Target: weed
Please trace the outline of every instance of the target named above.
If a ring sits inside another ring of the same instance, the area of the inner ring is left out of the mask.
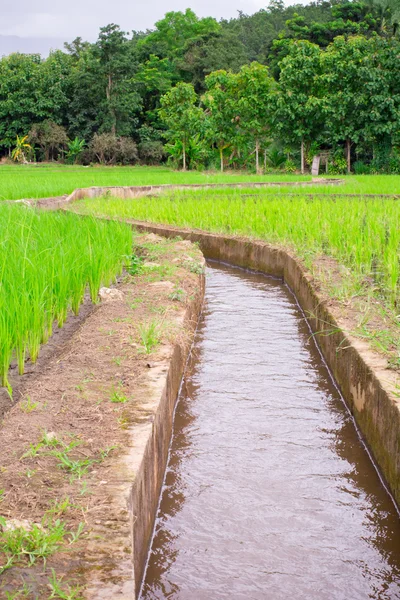
[[[139,333],[142,344],[140,350],[142,353],[149,354],[158,346],[161,337],[160,324],[158,321],[154,320],[148,323],[143,323],[138,326]]]
[[[30,413],[36,410],[39,405],[39,403],[31,400],[30,396],[27,396],[26,400],[25,400],[20,403],[20,407],[22,411],[26,413]]]
[[[62,469],[68,471],[71,475],[71,481],[76,479],[80,479],[96,461],[88,458],[84,459],[78,459],[76,460],[69,457],[68,451],[64,450],[52,450],[52,455],[56,457],[59,461],[58,466]]]
[[[56,516],[59,517],[64,514],[70,509],[72,505],[71,505],[69,497],[66,497],[60,500],[53,500],[50,507],[47,512],[48,515]]]
[[[45,565],[47,558],[60,548],[67,534],[64,523],[59,520],[52,520],[48,518],[44,518],[41,524],[34,523],[29,529],[22,527],[7,529],[7,520],[0,516],[0,526],[4,529],[0,541],[0,550],[7,558],[7,564],[0,568],[0,574],[13,564],[21,562],[26,559],[31,567],[36,561],[42,559]]]
[[[194,261],[185,261],[183,265],[184,268],[188,269],[191,273],[198,274],[200,274],[199,275],[204,273],[204,267],[201,263]]]
[[[110,398],[111,402],[116,404],[121,403],[125,403],[129,400],[125,394],[118,390],[113,390]]]
[[[143,268],[143,259],[139,256],[134,254],[126,257],[128,262],[126,269],[129,274],[133,276],[136,275],[140,274]]]
[[[49,581],[49,586],[51,593],[47,600],[82,600],[82,596],[80,595],[82,588],[77,585],[72,587],[68,584],[62,586],[63,577],[58,578],[53,568],[52,571],[52,575]]]
[[[117,366],[121,366],[122,359],[120,358],[122,357],[114,357],[113,359],[112,357],[112,362],[116,364]]]
[[[102,450],[100,450],[100,457],[101,461],[105,460],[113,450],[114,450],[119,447],[117,445],[113,445]]]
[[[185,293],[183,289],[178,286],[177,285],[169,296],[169,299],[175,301],[184,302],[185,298]]]

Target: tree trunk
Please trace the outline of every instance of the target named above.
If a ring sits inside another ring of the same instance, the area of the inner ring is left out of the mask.
[[[301,174],[303,174],[305,173],[304,150],[304,139],[302,136],[301,143]]]
[[[222,173],[224,170],[223,153],[223,149],[221,146],[220,151],[220,169]]]
[[[183,144],[183,171],[186,171],[186,146],[184,141]]]
[[[256,170],[257,176],[260,172],[259,161],[259,141],[260,140],[256,139],[255,153],[256,159]]]
[[[267,164],[267,149],[265,149],[264,152],[264,172],[266,172]]]
[[[108,82],[106,90],[106,96],[109,107],[110,114],[112,119],[111,133],[114,135],[116,134],[116,116],[115,111],[111,106],[112,89],[113,85],[112,79],[112,75],[113,74],[109,73],[108,78]]]
[[[346,142],[346,149],[347,167],[347,173],[350,174],[351,172],[351,143],[350,139],[347,139]]]

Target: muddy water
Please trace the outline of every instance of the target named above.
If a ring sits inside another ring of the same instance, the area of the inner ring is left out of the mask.
[[[273,279],[214,264],[208,269],[206,306],[195,344],[194,358],[186,376],[176,414],[174,436],[141,599],[217,600],[221,599],[316,600],[400,599],[400,525],[398,515],[358,437],[352,421],[322,361],[298,306],[287,287]]]

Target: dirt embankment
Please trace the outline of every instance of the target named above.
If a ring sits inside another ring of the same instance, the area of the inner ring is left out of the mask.
[[[0,598],[113,598],[133,597],[135,583],[132,576],[132,531],[135,521],[131,503],[132,485],[138,475],[148,439],[157,418],[161,398],[172,381],[179,378],[182,359],[187,355],[202,301],[204,277],[202,255],[196,246],[184,241],[164,240],[153,235],[136,237],[137,250],[142,256],[141,262],[132,266],[140,273],[126,276],[107,297],[70,335],[25,382],[17,401],[6,413],[1,425],[0,476]],[[171,359],[178,353],[181,360],[171,375]]]

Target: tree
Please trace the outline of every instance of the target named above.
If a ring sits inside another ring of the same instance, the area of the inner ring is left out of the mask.
[[[259,158],[260,141],[265,141],[270,131],[271,117],[271,98],[274,87],[274,82],[269,73],[268,68],[258,63],[254,62],[248,66],[243,66],[235,78],[235,85],[237,96],[237,105],[238,115],[240,119],[240,127],[248,139],[254,144],[256,161],[256,172],[260,173]]]
[[[57,158],[58,153],[68,145],[68,137],[64,127],[57,124],[51,120],[46,120],[40,123],[33,124],[29,133],[29,140],[34,144],[39,146],[42,151],[44,160],[46,161]]]
[[[192,84],[180,83],[161,98],[161,108],[159,112],[161,118],[167,127],[166,137],[174,143],[180,143],[182,146],[182,152],[183,170],[186,170],[187,164],[187,150],[190,139],[201,133],[204,116],[202,109],[196,105],[198,100]]]
[[[326,125],[330,137],[331,143],[335,144],[340,141],[345,141],[346,147],[347,171],[351,172],[351,145],[360,141],[363,135],[365,109],[368,104],[368,96],[365,84],[363,69],[364,59],[368,56],[370,44],[365,37],[360,36],[347,39],[339,36],[320,57],[321,63],[321,72],[319,79],[322,87],[321,96],[321,104]]]
[[[306,41],[291,42],[290,52],[280,63],[281,72],[278,87],[272,101],[274,106],[273,123],[276,131],[288,142],[299,141],[301,146],[301,172],[305,173],[305,143],[316,139],[321,133],[323,126],[322,112],[320,103],[318,85],[318,78],[320,71],[320,48],[316,45]]]
[[[208,75],[205,80],[206,86],[206,91],[202,98],[202,102],[206,108],[207,126],[207,134],[212,143],[215,144],[218,149],[220,157],[220,165],[221,173],[224,169],[224,151],[232,145],[238,130],[238,122],[240,119],[237,114],[237,109],[234,95],[235,83],[235,75],[224,70],[218,70]]]
[[[100,33],[94,48],[94,57],[98,59],[99,73],[104,86],[105,98],[105,109],[103,117],[103,129],[113,134],[129,132],[129,127],[123,127],[131,121],[140,104],[139,97],[132,76],[132,63],[134,59],[131,45],[118,25],[111,24],[100,29]]]

